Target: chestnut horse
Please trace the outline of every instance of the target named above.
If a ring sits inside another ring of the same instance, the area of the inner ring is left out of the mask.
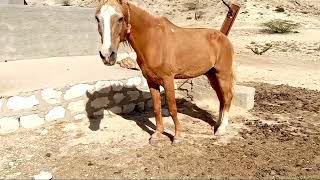
[[[121,42],[128,42],[133,48],[137,55],[137,62],[141,70],[143,75],[147,80],[153,102],[153,109],[156,121],[156,129],[150,140],[150,144],[156,144],[163,139],[164,127],[161,112],[161,99],[159,89],[160,85],[164,87],[170,114],[175,124],[175,132],[173,144],[179,144],[182,140],[182,128],[177,116],[177,111],[174,88],[174,79],[184,79],[197,77],[201,75],[206,75],[217,95],[220,102],[219,117],[217,124],[213,129],[216,135],[221,135],[225,133],[228,122],[228,115],[233,95],[233,64],[234,52],[232,44],[224,34],[216,30],[201,28],[182,28],[177,26],[170,22],[167,18],[153,15],[133,2],[125,0],[102,0],[97,8],[96,17],[102,44],[99,54],[105,65],[115,65],[118,47]]]

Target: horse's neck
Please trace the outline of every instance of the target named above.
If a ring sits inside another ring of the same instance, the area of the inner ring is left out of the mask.
[[[147,32],[148,28],[152,28],[155,24],[155,19],[157,18],[139,7],[135,6],[137,5],[130,4],[130,11],[129,9],[130,15],[130,22],[129,22],[131,26],[131,33],[129,37],[129,42],[136,52],[136,53],[140,54],[142,52],[138,52],[144,44],[146,42],[143,40],[146,32]]]
[[[130,11],[129,9],[130,17],[130,23],[135,33],[144,33],[146,28],[151,27],[154,23],[155,16],[152,15],[148,12],[135,5],[130,3]]]

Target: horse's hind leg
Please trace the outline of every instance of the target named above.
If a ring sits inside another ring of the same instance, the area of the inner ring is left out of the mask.
[[[216,92],[220,103],[219,114],[219,118],[217,123],[215,127],[214,126],[214,131],[216,135],[221,135],[225,133],[226,131],[226,127],[228,126],[229,116],[229,110],[231,105],[232,97],[233,99],[232,85],[233,77],[231,68],[229,71],[223,71],[215,72],[215,69],[212,69],[206,74],[209,80],[211,85]]]

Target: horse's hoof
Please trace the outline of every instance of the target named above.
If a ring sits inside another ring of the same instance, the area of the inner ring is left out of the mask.
[[[163,138],[152,137],[151,139],[150,137],[149,144],[152,146],[159,147],[162,143],[164,140]]]
[[[181,138],[174,138],[172,144],[174,146],[175,146],[179,145],[183,143],[183,139]]]
[[[226,134],[226,128],[220,127],[214,132],[215,136],[222,136]]]

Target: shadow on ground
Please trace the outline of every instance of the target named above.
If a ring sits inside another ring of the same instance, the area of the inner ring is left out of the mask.
[[[104,106],[100,108],[95,108],[91,106],[92,102],[97,100],[98,98],[107,97],[110,99],[113,98],[114,93],[104,93],[106,92],[110,92],[106,89],[102,89],[94,92],[92,94],[88,92],[87,93],[88,100],[86,104],[86,108],[87,116],[90,122],[89,128],[93,131],[96,131],[100,129],[101,120],[106,116],[111,116],[107,112],[119,115],[120,116],[127,120],[133,121],[144,131],[152,135],[156,129],[156,125],[148,119],[154,117],[154,115],[150,107],[147,106],[148,99],[144,101],[144,107],[136,105],[133,111],[129,113],[125,114],[114,112],[113,113],[111,108],[115,106],[122,106],[126,104],[130,99],[129,97],[125,97],[119,104],[114,104],[114,102],[106,102]],[[176,98],[178,112],[193,118],[199,119],[203,121],[216,128],[217,124],[216,120],[217,118],[207,111],[199,107],[194,103],[186,99]],[[150,96],[144,93],[151,94],[148,92],[142,91],[136,88],[126,88],[122,87],[124,88],[122,92],[134,91],[138,91],[143,97]],[[163,133],[167,136],[172,140],[174,136],[168,133]],[[167,109],[167,104],[163,102],[162,110]],[[169,117],[168,113],[163,113],[162,117]],[[140,99],[140,103],[142,98],[137,98]],[[164,94],[161,95],[164,97]],[[134,103],[137,104],[137,102]]]

